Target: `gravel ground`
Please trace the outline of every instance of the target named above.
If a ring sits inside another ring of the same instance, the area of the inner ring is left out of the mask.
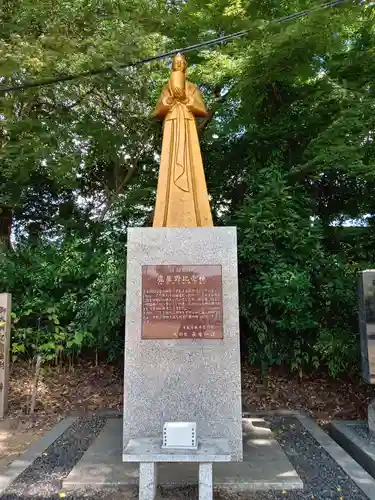
[[[87,418],[81,417],[71,426],[28,468],[10,486],[2,495],[2,499],[11,500],[30,497],[37,498],[57,498],[61,488],[61,481],[71,470],[101,430],[105,423],[105,419],[94,416]]]
[[[355,484],[318,444],[297,419],[290,417],[273,417],[268,420],[281,446],[300,476],[305,485],[305,489],[285,492],[277,491],[249,493],[245,495],[230,495],[219,493],[215,494],[215,500],[301,500],[323,500],[327,499],[348,500],[366,500],[367,498]],[[98,417],[86,417],[78,420],[25,471],[6,491],[2,496],[2,500],[19,500],[27,498],[38,500],[55,500],[59,498],[61,480],[67,475],[89,446],[105,424],[105,419]],[[66,497],[73,500],[93,500],[99,498],[106,500],[134,500],[138,498],[136,490],[106,489],[102,490],[79,491],[66,493]],[[198,498],[197,487],[162,491],[162,498],[166,500],[194,500]]]

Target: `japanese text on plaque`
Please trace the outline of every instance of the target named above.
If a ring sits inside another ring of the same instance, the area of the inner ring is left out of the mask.
[[[150,339],[165,338],[190,338],[201,339],[205,338],[218,339],[223,338],[222,310],[222,281],[221,266],[216,265],[176,266],[162,265],[158,266],[143,266],[142,271],[142,337]]]

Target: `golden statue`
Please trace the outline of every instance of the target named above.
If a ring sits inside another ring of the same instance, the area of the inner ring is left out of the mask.
[[[188,227],[213,226],[212,217],[204,173],[195,118],[197,116],[204,117],[208,115],[200,92],[196,85],[186,80],[187,61],[183,55],[178,54],[173,59],[172,70],[169,82],[163,89],[152,116],[154,118],[164,120],[163,129],[163,141],[153,223],[153,227]]]

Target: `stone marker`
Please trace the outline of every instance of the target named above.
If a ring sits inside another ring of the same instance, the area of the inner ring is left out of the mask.
[[[200,468],[200,498],[212,499],[212,462],[222,459],[222,452],[216,458],[209,454],[204,458],[205,449],[216,449],[219,440],[229,443],[225,460],[242,461],[241,393],[236,228],[214,227],[204,173],[195,118],[208,116],[199,88],[186,79],[187,62],[183,55],[174,56],[169,84],[164,86],[152,117],[163,121],[163,141],[153,223],[153,228],[132,228],[128,230],[124,395],[123,461],[137,461],[138,455],[129,451],[129,443],[150,438],[161,442],[164,422],[196,422],[198,449],[190,454],[190,460],[208,463]],[[140,465],[140,499],[154,500],[156,481],[155,462],[160,462],[160,454],[149,449]],[[171,449],[166,461],[178,461],[181,455]],[[200,446],[200,441],[206,443],[205,447]]]
[[[11,294],[7,293],[2,293],[0,296],[0,419],[4,419],[6,415],[8,407],[9,370],[10,346],[10,339],[11,331],[10,327],[11,323]]]
[[[366,270],[359,273],[358,288],[358,309],[361,349],[362,371],[365,381],[371,384],[375,383],[375,270]]]
[[[362,370],[362,374],[365,381],[370,384],[375,384],[375,270],[365,270],[359,273],[358,280],[358,308],[361,354]],[[367,422],[355,421],[333,421],[330,425],[330,432],[340,445],[375,478],[375,446],[374,442],[375,432],[375,399],[368,406],[368,415]]]
[[[375,270],[365,270],[359,273],[358,288],[358,308],[361,352],[362,370],[363,377],[366,382],[370,384],[375,384]],[[375,400],[368,405],[368,427],[371,434],[375,435]]]
[[[133,439],[162,436],[164,421],[193,421],[197,423],[197,439],[208,438],[224,438],[229,440],[233,460],[242,460],[242,425],[238,301],[236,230],[230,227],[206,228],[132,228],[128,230],[128,249],[124,391],[124,448]],[[150,288],[142,288],[142,279],[147,269],[154,269],[159,269],[160,284],[154,277],[153,293],[155,302],[150,304]],[[211,270],[214,284],[210,281],[199,284],[199,265],[204,265],[205,275]],[[193,298],[185,299],[192,284],[183,285],[181,281],[188,278],[197,280]],[[196,314],[197,310],[207,311],[210,305],[213,301],[212,317],[209,321],[205,315]],[[164,285],[168,278],[180,283]],[[216,270],[221,265],[221,274],[219,279]],[[189,306],[191,310],[190,315],[184,312]],[[179,263],[170,268],[167,263]]]

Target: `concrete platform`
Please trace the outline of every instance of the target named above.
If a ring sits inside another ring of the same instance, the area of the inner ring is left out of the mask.
[[[263,419],[243,418],[243,431],[244,461],[239,463],[232,462],[226,463],[217,463],[213,465],[213,476],[214,488],[232,492],[241,492],[259,490],[278,490],[299,489],[303,488],[303,483],[278,443],[274,438],[270,429],[263,427],[254,427],[253,421],[258,421],[262,424]],[[122,419],[109,419],[100,434],[62,483],[65,490],[121,486],[134,487],[138,486],[139,471],[139,463],[122,463]],[[196,485],[198,481],[198,464],[188,463],[163,463],[158,466],[158,484],[165,487]]]
[[[366,421],[333,421],[329,427],[329,431],[333,438],[373,477],[375,478],[375,437],[368,434],[368,425]]]

